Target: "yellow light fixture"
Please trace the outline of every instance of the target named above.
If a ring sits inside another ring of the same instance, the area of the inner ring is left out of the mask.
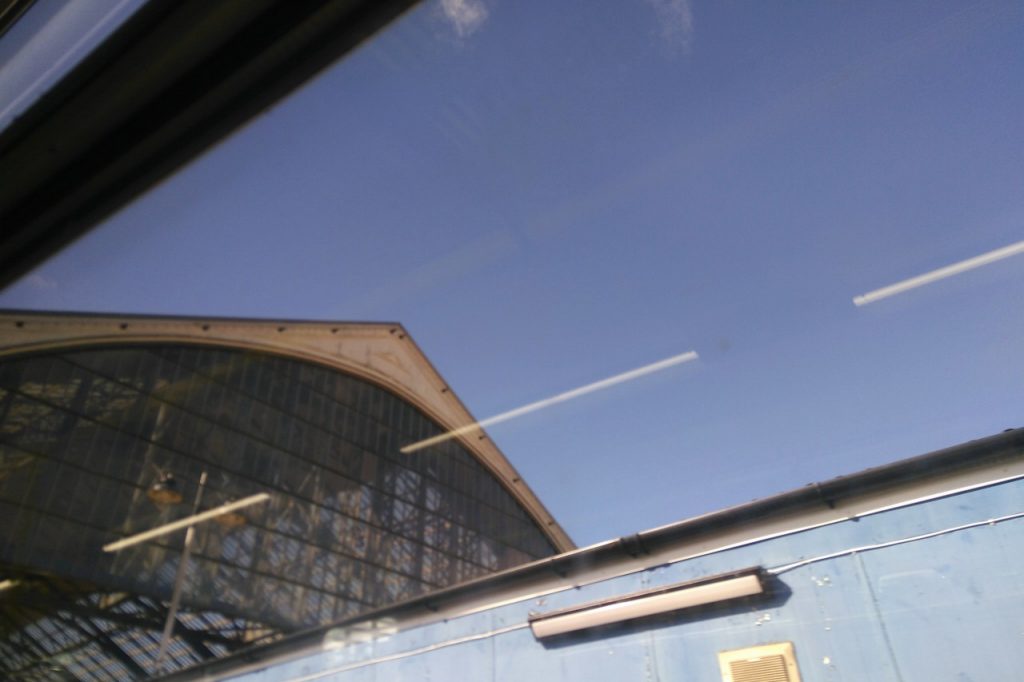
[[[147,495],[151,501],[160,506],[176,505],[182,502],[183,498],[182,494],[176,480],[172,474],[168,473],[164,473],[158,482],[152,485],[147,491]]]

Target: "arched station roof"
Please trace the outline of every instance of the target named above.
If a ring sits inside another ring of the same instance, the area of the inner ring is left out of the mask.
[[[373,383],[405,399],[445,429],[452,430],[477,421],[443,379],[400,323],[336,322],[226,318],[0,311],[0,358],[41,351],[117,344],[160,343],[183,343],[261,351],[324,365]],[[528,512],[559,552],[574,550],[575,544],[482,429],[463,435],[459,440],[503,485]]]
[[[0,598],[0,670],[27,679],[60,671],[68,679],[141,678],[155,672],[159,634],[178,575],[184,575],[181,609],[170,643],[170,668],[178,669],[301,629],[332,622],[573,548],[572,543],[484,432],[472,432],[406,455],[401,447],[474,422],[400,325],[138,317],[0,312],[0,578],[7,586]],[[229,523],[209,523],[197,532],[191,560],[183,558],[181,532],[111,554],[99,550],[106,543],[185,517],[193,499],[202,509],[264,491],[270,500]],[[174,474],[179,495],[168,503],[151,493],[166,471]]]

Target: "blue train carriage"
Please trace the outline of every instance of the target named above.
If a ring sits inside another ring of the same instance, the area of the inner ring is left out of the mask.
[[[176,675],[172,679],[376,681],[467,680],[495,682],[627,680],[756,682],[838,680],[1021,680],[1024,588],[1020,558],[1024,555],[1024,428],[1015,430],[567,553],[444,590],[326,628],[319,628]]]

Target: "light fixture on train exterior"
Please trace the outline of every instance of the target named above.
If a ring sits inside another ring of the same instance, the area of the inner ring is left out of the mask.
[[[536,638],[543,639],[598,627],[611,625],[684,610],[767,594],[767,576],[762,568],[751,568],[619,596],[547,613],[531,615],[529,624]]]

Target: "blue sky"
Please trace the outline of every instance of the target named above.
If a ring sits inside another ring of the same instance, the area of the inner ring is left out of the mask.
[[[422,6],[296,94],[0,296],[2,307],[402,322],[476,416],[482,418],[691,349],[701,359],[493,427],[493,438],[578,542],[591,543],[1022,425],[1024,254],[866,306],[853,306],[854,296],[1024,239],[1024,6],[1016,2],[868,2],[782,3],[663,0],[516,2],[509,0],[447,0]]]

